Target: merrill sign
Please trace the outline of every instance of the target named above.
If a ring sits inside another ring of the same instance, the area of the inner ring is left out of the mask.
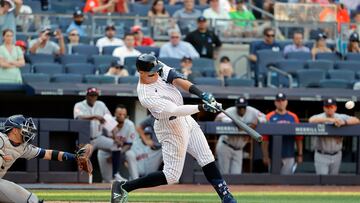
[[[323,124],[317,124],[317,126],[315,127],[295,127],[295,134],[298,135],[328,135],[328,132],[326,132],[325,125]]]

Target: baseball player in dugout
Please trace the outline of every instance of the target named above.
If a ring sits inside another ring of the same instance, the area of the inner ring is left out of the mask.
[[[0,136],[0,202],[9,202],[20,203],[20,202],[35,203],[44,202],[37,199],[37,196],[24,188],[12,182],[2,179],[8,170],[18,158],[32,159],[36,158],[48,160],[63,161],[74,161],[78,162],[79,168],[91,174],[92,170],[92,166],[89,157],[91,156],[92,146],[88,144],[81,148],[74,154],[66,152],[48,149],[42,149],[31,144],[31,141],[37,136],[37,129],[32,119],[30,118],[26,118],[22,115],[14,115],[6,119],[7,120],[2,125]],[[83,161],[85,163],[79,163]]]
[[[220,172],[223,174],[242,174],[243,153],[243,149],[246,144],[250,141],[250,137],[246,135],[221,135],[217,143],[216,147],[216,151]],[[255,108],[248,105],[247,100],[243,97],[239,97],[235,102],[235,106],[226,109],[225,111],[231,115],[249,125],[250,127],[255,128],[259,122],[263,123],[266,122],[266,118],[264,114]],[[233,121],[223,113],[219,113],[214,121],[231,122]]]
[[[223,203],[235,203],[237,202],[230,192],[227,185],[216,166],[214,157],[204,135],[196,121],[190,115],[203,111],[217,113],[221,104],[217,102],[212,94],[207,92],[203,92],[190,82],[183,78],[183,76],[174,69],[157,60],[156,56],[149,54],[141,54],[136,61],[136,66],[139,73],[139,82],[137,88],[138,97],[141,104],[150,111],[155,118],[154,129],[157,137],[162,146],[164,166],[163,170],[149,174],[146,176],[130,181],[115,181],[112,183],[111,196],[111,203],[127,202],[128,193],[139,188],[145,188],[177,183],[181,176],[187,151],[194,157],[202,168],[206,178],[213,186]],[[181,94],[177,87],[200,97],[205,104],[193,105],[185,105]]]
[[[329,174],[334,175],[338,174],[342,158],[343,137],[339,136],[324,136],[320,137],[315,137],[315,147],[314,162],[315,166],[316,174],[323,175],[327,175]],[[348,125],[354,125],[359,124],[359,119],[355,117],[342,114],[336,113],[337,109],[336,101],[332,98],[324,99],[323,110],[325,112],[315,115],[311,116],[309,120],[310,123],[317,123],[332,124],[337,127],[340,127]]]
[[[283,135],[282,138],[282,165],[280,173],[283,175],[288,175],[293,173],[293,169],[295,162],[299,164],[303,162],[303,136],[287,136]],[[283,93],[278,93],[275,97],[275,102],[274,102],[276,109],[266,115],[267,121],[271,123],[285,124],[292,123],[300,123],[297,115],[287,110],[288,101],[286,95]],[[270,167],[271,161],[269,154],[269,140],[269,136],[263,136],[262,150],[263,154],[263,161],[264,165]],[[295,158],[295,151],[294,147],[296,141],[296,146],[297,150],[296,161]]]

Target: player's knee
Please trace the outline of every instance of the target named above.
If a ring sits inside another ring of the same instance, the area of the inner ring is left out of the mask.
[[[36,195],[32,193],[31,193],[28,199],[27,198],[27,203],[39,203],[39,201]]]
[[[165,170],[163,171],[164,173],[168,184],[175,184],[179,182],[181,176],[181,172],[170,173]]]

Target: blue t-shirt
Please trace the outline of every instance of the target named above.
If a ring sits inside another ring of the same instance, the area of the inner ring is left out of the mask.
[[[254,43],[250,48],[250,54],[252,54],[256,55],[256,52],[259,50],[267,50],[280,51],[280,45],[276,42],[271,43],[273,44],[268,44],[263,41],[261,41]]]
[[[72,22],[67,29],[66,32],[68,34],[74,29],[76,29],[78,32],[80,37],[84,37],[88,35],[87,34],[84,28],[83,27],[83,26],[75,24],[75,22]]]

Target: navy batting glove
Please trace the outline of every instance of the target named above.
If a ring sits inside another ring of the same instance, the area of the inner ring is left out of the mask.
[[[212,113],[216,113],[220,111],[219,109],[222,108],[222,104],[220,103],[215,102],[214,105],[210,104],[203,104],[199,107],[202,107],[198,110],[200,110],[206,111]]]
[[[212,93],[207,92],[203,92],[201,95],[201,99],[205,102],[204,103],[212,104],[216,102],[216,101]]]

